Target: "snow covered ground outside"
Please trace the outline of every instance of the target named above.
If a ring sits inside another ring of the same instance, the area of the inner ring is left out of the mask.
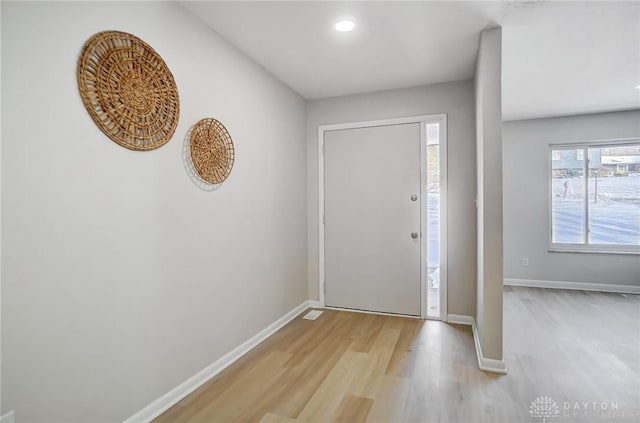
[[[640,175],[597,178],[597,202],[595,198],[596,177],[589,178],[589,244],[600,244],[640,245]],[[583,189],[583,177],[565,179],[561,178],[553,179],[552,189],[553,209],[553,223],[554,243],[583,243],[584,208]]]

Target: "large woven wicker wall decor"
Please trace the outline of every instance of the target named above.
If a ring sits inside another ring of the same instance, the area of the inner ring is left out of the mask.
[[[205,118],[197,122],[191,130],[189,142],[191,160],[197,174],[205,181],[212,184],[219,184],[226,180],[230,173],[234,164],[235,156],[234,146],[230,135],[222,123],[215,119],[211,118]]]
[[[153,48],[132,34],[116,31],[104,31],[94,35],[85,44],[79,59],[77,69],[77,77],[80,94],[86,108],[96,125],[112,140],[122,146],[132,150],[152,150],[160,147],[170,140],[176,129],[179,117],[179,96],[173,76],[166,64]]]

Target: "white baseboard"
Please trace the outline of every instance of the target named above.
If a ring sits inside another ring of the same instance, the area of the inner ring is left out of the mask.
[[[320,301],[316,300],[309,300],[307,301],[308,307],[313,308],[322,308]]]
[[[15,421],[15,413],[13,410],[1,416],[0,417],[0,423],[14,423]]]
[[[498,373],[505,374],[507,373],[506,365],[503,359],[501,360],[491,359],[484,357],[481,346],[480,337],[476,324],[475,319],[474,319],[472,327],[477,355],[478,363],[481,370]]]
[[[518,279],[513,279],[509,278],[504,280],[504,285],[509,286],[516,286],[542,288],[564,289],[619,293],[634,294],[640,294],[640,286],[592,283],[561,281],[538,280]]]
[[[256,346],[292,320],[308,308],[318,308],[320,304],[316,301],[305,301],[242,344],[182,383],[170,391],[160,397],[132,416],[125,420],[125,423],[147,423],[154,419],[184,398],[213,377],[232,364]],[[3,419],[0,423],[5,423]]]
[[[479,334],[474,316],[447,314],[447,323],[470,325],[472,329],[476,352],[479,368],[484,371],[506,374],[507,372],[506,366],[504,360],[500,360],[485,358],[482,351]]]
[[[447,322],[449,323],[466,325],[473,326],[474,324],[474,317],[465,315],[449,314],[447,316]]]

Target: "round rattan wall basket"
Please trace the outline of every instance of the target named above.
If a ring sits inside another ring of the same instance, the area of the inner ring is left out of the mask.
[[[85,44],[79,59],[77,69],[78,86],[84,105],[95,123],[110,139],[122,146],[132,150],[152,150],[160,147],[170,140],[176,129],[179,117],[179,96],[173,76],[166,64],[153,48],[132,34],[116,31],[104,31],[94,35]]]
[[[235,158],[234,146],[230,135],[222,123],[215,119],[211,118],[206,118],[197,122],[191,130],[189,142],[191,159],[195,170],[200,177],[205,181],[211,184],[219,184],[226,180],[232,169]]]

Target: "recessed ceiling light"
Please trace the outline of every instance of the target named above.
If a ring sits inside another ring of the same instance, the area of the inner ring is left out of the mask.
[[[355,28],[355,24],[353,21],[349,20],[344,20],[340,21],[335,24],[335,28],[337,31],[344,32],[350,31],[354,29]]]
[[[639,85],[634,88],[639,89],[640,89],[640,85]]]

